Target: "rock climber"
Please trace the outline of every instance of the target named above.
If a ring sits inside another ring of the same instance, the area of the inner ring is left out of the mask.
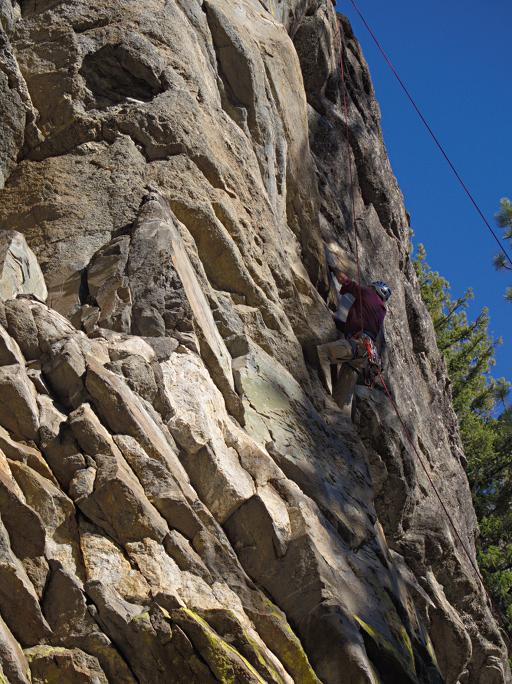
[[[360,286],[348,277],[336,266],[331,266],[331,283],[336,293],[337,309],[333,316],[337,327],[343,334],[341,338],[317,347],[320,366],[326,386],[342,409],[349,413],[351,409],[352,397],[358,374],[363,371],[368,372],[371,368],[380,367],[380,357],[384,344],[383,325],[387,310],[386,304],[391,294],[390,286],[381,281],[373,281],[370,286]],[[343,364],[333,393],[331,370],[331,366]]]

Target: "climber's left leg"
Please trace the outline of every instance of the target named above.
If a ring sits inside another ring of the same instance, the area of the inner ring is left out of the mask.
[[[317,349],[320,367],[324,382],[328,390],[332,395],[331,365],[339,364],[352,359],[354,355],[353,347],[349,341],[342,337],[341,339],[318,346]]]

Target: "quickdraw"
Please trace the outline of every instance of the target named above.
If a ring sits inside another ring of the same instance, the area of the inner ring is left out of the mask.
[[[365,333],[357,333],[351,338],[357,342],[358,347],[363,347],[364,351],[364,355],[357,357],[352,365],[355,370],[362,374],[365,385],[370,388],[374,387],[377,378],[381,370],[382,362],[375,343],[371,337]],[[365,361],[364,366],[356,365],[358,360],[360,363],[363,359]]]
[[[368,361],[364,374],[364,379],[365,385],[371,389],[374,387],[378,376],[381,370],[381,359],[374,342],[369,336],[363,334],[362,341],[366,350]]]
[[[366,352],[369,365],[374,365],[380,368],[381,364],[381,360],[375,344],[373,340],[367,335],[363,333],[360,337],[361,340],[364,345]]]

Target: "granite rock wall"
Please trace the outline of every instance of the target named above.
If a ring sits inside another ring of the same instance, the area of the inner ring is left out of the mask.
[[[476,526],[448,380],[410,260],[408,215],[386,154],[370,74],[350,26],[328,0],[21,0],[0,0],[0,78],[0,588],[0,682],[140,682],[455,683],[496,684],[510,681],[505,642],[473,570],[455,537],[384,393],[358,385],[351,422],[319,383],[315,346],[336,337],[327,301],[326,246],[352,276],[357,240],[364,280],[385,278],[394,289],[386,325],[386,377],[409,430],[472,555]],[[344,119],[339,68],[340,50],[347,66],[348,121]]]

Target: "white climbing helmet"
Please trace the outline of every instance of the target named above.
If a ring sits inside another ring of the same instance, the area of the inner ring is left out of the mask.
[[[384,301],[387,301],[390,297],[392,293],[391,289],[385,282],[381,281],[375,281],[371,283],[371,286]]]

